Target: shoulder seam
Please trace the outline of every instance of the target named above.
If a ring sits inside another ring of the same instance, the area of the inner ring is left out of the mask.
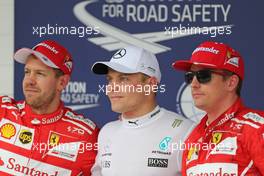
[[[260,125],[264,125],[264,117],[263,117],[257,113],[255,112],[249,112],[245,114],[241,117],[244,119],[248,121],[250,121],[254,123],[256,123]]]
[[[81,124],[75,121],[70,119],[62,118],[62,120],[73,124],[81,128],[91,135],[93,132],[89,129]]]
[[[244,120],[240,120],[236,118],[232,118],[231,120],[236,122],[239,123],[251,126],[252,127],[257,129],[261,127],[260,126],[253,123],[249,121]]]
[[[95,130],[96,126],[96,125],[93,121],[88,118],[84,118],[82,115],[78,115],[71,111],[67,110],[64,115],[67,119],[80,123],[82,123],[88,126],[92,129]]]

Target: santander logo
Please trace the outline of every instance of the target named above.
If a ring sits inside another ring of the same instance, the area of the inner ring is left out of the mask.
[[[54,165],[39,161],[38,160],[30,159],[29,158],[0,148],[0,173],[6,173],[12,175],[17,175],[38,176],[70,176],[72,171],[68,169],[67,169]]]
[[[20,165],[20,164],[15,162],[17,161],[13,158],[10,158],[8,161],[8,163],[7,168],[10,169],[14,170],[21,173],[28,175],[41,175],[54,176],[58,176],[58,172],[57,170],[54,174],[50,175],[48,173],[37,170],[34,169],[36,168],[32,168]]]

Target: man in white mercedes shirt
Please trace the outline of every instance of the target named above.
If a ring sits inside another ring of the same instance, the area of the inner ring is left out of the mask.
[[[180,175],[181,169],[181,162],[182,154],[181,145],[193,127],[193,122],[182,117],[157,105],[156,98],[156,94],[161,88],[164,92],[165,88],[159,84],[161,80],[161,75],[159,65],[155,55],[141,48],[133,46],[128,46],[117,51],[108,62],[97,62],[93,65],[92,70],[95,74],[106,74],[108,82],[106,91],[111,103],[111,107],[113,111],[121,114],[118,120],[106,124],[101,130],[98,140],[98,152],[96,162],[92,169],[92,176],[173,176]]]

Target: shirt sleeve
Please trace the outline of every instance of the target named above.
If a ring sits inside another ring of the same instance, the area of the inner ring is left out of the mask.
[[[178,166],[180,172],[182,173],[186,172],[184,171],[185,169],[185,157],[186,153],[185,155],[187,149],[186,147],[187,145],[185,143],[191,133],[195,127],[196,125],[195,123],[189,120],[186,120],[184,124],[183,123],[183,127],[182,131],[185,131],[182,134],[182,136],[179,147],[179,153]]]
[[[100,156],[98,151],[98,154],[97,154],[95,163],[92,168],[91,170],[92,176],[102,176],[101,169],[101,161]]]
[[[91,175],[91,171],[93,164],[94,166],[96,156],[97,154],[97,140],[99,129],[96,128],[92,136],[90,136],[89,140],[84,143],[83,144],[82,148],[84,149],[80,150],[85,152],[82,154],[82,158],[80,162],[81,167],[83,176],[89,176]]]
[[[15,102],[16,104],[15,100],[14,100],[11,98],[7,96],[0,96],[0,120],[7,115],[8,110],[11,111],[13,110],[10,108],[7,107],[9,106],[15,106]],[[10,109],[12,110],[9,110]]]
[[[264,145],[264,125],[260,125],[258,129],[251,129],[253,128],[247,129],[245,131],[245,147],[247,148],[247,152],[248,151],[253,163],[249,163],[248,167],[252,166],[253,165],[257,168],[262,175],[264,175],[264,151],[263,153]]]
[[[102,158],[101,155],[102,157],[103,148],[104,144],[108,137],[109,133],[107,126],[106,124],[100,131],[98,137],[98,150],[95,162],[91,170],[92,176],[100,176],[104,175],[102,173],[103,168],[102,164],[103,164]]]

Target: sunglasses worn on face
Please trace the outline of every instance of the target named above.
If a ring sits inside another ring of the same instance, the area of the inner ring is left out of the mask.
[[[195,76],[199,83],[204,84],[210,82],[212,78],[212,73],[213,73],[219,74],[223,76],[227,75],[223,72],[216,71],[214,70],[210,70],[206,69],[206,70],[193,71],[187,72],[185,74],[185,81],[187,84],[191,84],[194,77]]]

